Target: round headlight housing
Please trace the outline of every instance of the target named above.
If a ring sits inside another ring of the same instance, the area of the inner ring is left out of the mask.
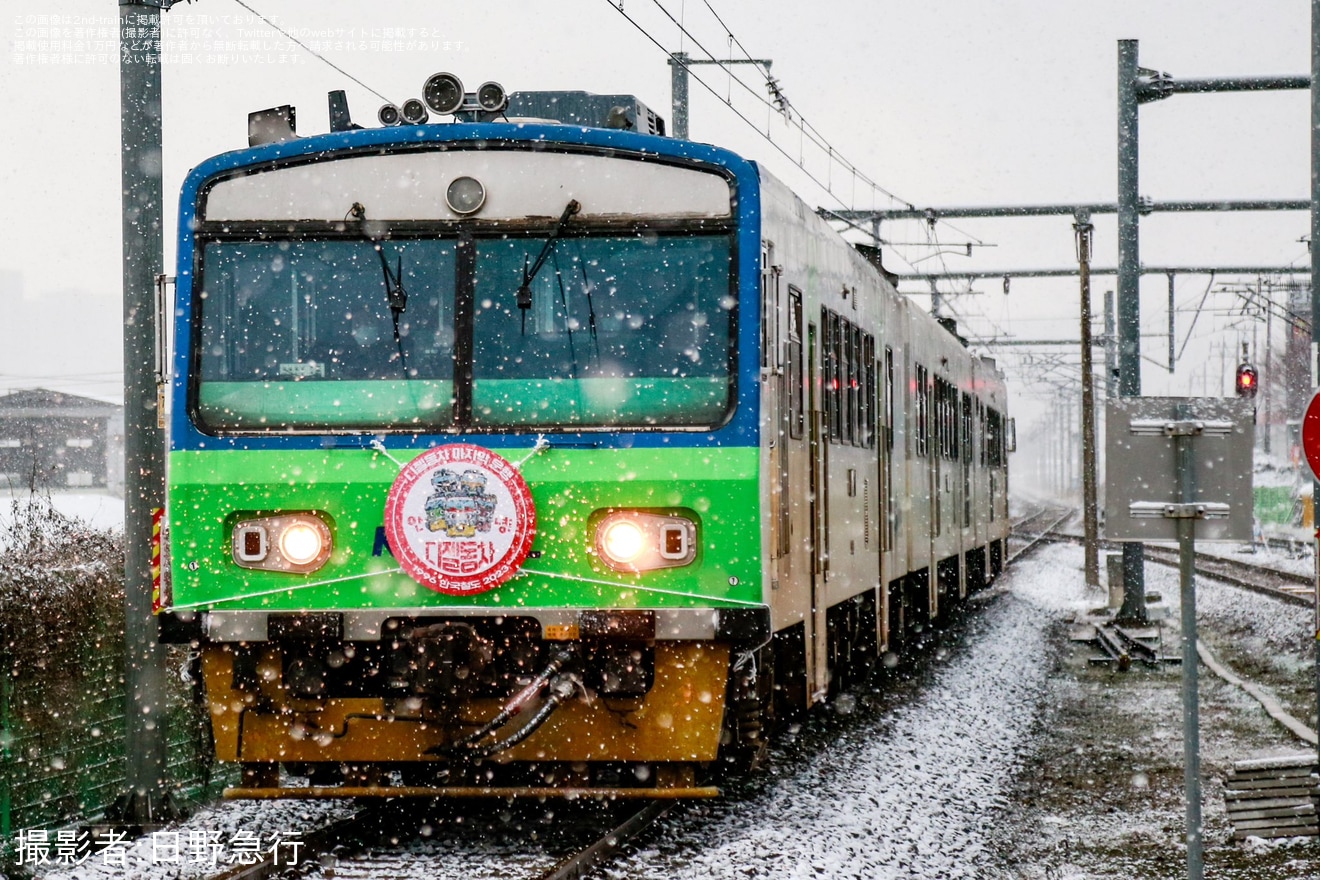
[[[494,113],[502,111],[508,106],[507,94],[500,83],[489,81],[482,84],[476,92],[477,102],[484,111]]]
[[[451,210],[457,214],[466,216],[477,212],[484,204],[486,197],[486,192],[482,183],[473,177],[467,176],[460,176],[452,181],[449,185],[446,192],[446,201]]]
[[[411,98],[403,102],[399,108],[403,121],[409,124],[423,124],[427,122],[429,118],[426,106],[420,99],[415,98]]]
[[[696,560],[698,545],[696,515],[690,511],[617,510],[603,514],[595,523],[595,552],[601,562],[616,571],[638,572],[689,565]]]
[[[314,561],[321,553],[324,548],[324,543],[320,532],[307,522],[295,522],[283,531],[279,539],[280,552],[289,563],[296,566],[305,566]]]
[[[333,547],[332,533],[327,522],[314,512],[280,514],[243,519],[236,523],[231,534],[231,557],[238,566],[251,569],[300,573],[310,573],[320,568],[329,560]]]
[[[423,88],[423,100],[432,111],[440,115],[455,113],[462,105],[464,100],[464,90],[460,79],[453,74],[442,72],[434,74],[425,81]]]
[[[634,562],[644,549],[644,538],[643,531],[637,523],[626,519],[617,519],[605,526],[601,533],[601,549],[614,563],[625,564]]]

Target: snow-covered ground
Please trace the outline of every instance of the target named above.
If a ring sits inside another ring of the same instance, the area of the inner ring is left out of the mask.
[[[661,840],[608,869],[608,877],[743,878],[983,878],[996,875],[995,847],[1000,818],[1010,808],[1010,789],[1022,756],[1031,750],[1051,662],[1047,633],[1052,622],[1086,605],[1079,574],[1042,555],[1024,561],[1006,575],[977,618],[970,622],[963,644],[936,657],[934,674],[918,688],[915,699],[869,717],[810,759],[790,762],[779,755],[780,775],[751,796],[688,812],[657,837]],[[836,700],[835,712],[851,711],[852,696]]]
[[[612,878],[992,878],[1097,878],[1181,875],[1180,725],[1176,667],[1157,672],[1087,672],[1084,649],[1069,649],[1060,642],[1061,623],[1104,602],[1082,586],[1080,547],[1054,545],[1015,565],[913,680],[896,678],[881,691],[846,694],[773,753],[768,773],[738,786],[725,799],[683,806],[640,846],[603,870]],[[208,855],[223,863],[242,854],[236,843],[308,828],[345,809],[342,804],[228,803],[214,806],[165,833],[164,860],[159,835],[119,849],[112,865],[95,855],[77,867],[46,871],[45,878],[168,880],[209,874]],[[1221,876],[1262,878],[1320,876],[1304,850],[1228,844],[1215,776],[1230,759],[1295,747],[1248,698],[1208,677],[1203,683],[1203,764],[1207,773],[1207,815],[1217,859],[1270,866]],[[1306,637],[1307,621],[1288,618],[1275,600],[1206,583],[1200,587],[1200,607],[1207,625],[1257,632],[1257,649],[1278,652]],[[508,838],[485,853],[445,856],[445,845],[416,847],[417,864],[403,851],[391,861],[339,867],[341,875],[386,880],[405,875],[450,878],[496,877],[510,850]],[[1148,585],[1164,593],[1176,622],[1176,574],[1151,566]],[[1088,725],[1116,716],[1127,726],[1117,742]],[[1023,784],[1043,775],[1049,778],[1024,800]],[[1078,724],[1075,709],[1079,704],[1097,713]],[[1176,634],[1169,632],[1168,652],[1176,652]]]
[[[122,529],[124,520],[123,499],[104,493],[52,492],[49,496],[55,509],[67,516],[82,520],[97,529]],[[25,492],[0,493],[0,533],[7,531],[12,517],[14,501],[21,506],[28,504],[30,496]]]

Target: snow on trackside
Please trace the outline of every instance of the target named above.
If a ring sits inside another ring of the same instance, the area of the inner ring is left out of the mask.
[[[661,835],[665,842],[640,851],[606,871],[611,878],[654,877],[728,878],[773,877],[889,878],[898,877],[982,878],[993,874],[997,816],[1007,809],[1011,783],[1022,756],[1032,749],[1032,727],[1040,716],[1050,662],[1047,632],[1051,623],[1070,611],[1085,608],[1081,576],[1067,551],[1047,548],[1037,557],[1022,561],[1003,577],[997,593],[970,626],[969,645],[954,652],[914,702],[903,705],[795,767],[785,777],[746,800],[720,802],[705,815],[687,814]]]

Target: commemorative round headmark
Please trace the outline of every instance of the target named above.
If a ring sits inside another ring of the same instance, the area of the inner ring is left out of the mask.
[[[389,492],[385,508],[385,532],[391,551],[407,573],[427,588],[451,595],[472,595],[493,589],[513,576],[527,556],[535,535],[536,515],[529,488],[517,469],[506,459],[482,447],[459,443],[432,448],[402,468]]]

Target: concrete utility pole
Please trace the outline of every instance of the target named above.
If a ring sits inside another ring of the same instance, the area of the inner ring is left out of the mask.
[[[705,60],[695,59],[683,52],[672,53],[668,62],[671,68],[672,134],[674,138],[687,140],[689,136],[689,68],[694,65],[707,64],[723,65],[738,64],[751,64],[763,67],[768,74],[772,61],[767,59],[718,60],[712,59]]]
[[[162,272],[163,254],[160,17],[177,0],[119,0],[120,43],[123,296],[124,326],[123,344],[125,441],[125,562],[126,722],[127,790],[114,805],[113,820],[139,826],[163,822],[174,816],[166,788],[166,655],[158,640],[158,624],[152,606],[151,540],[153,512],[164,500],[163,433],[158,424],[158,400],[155,376],[155,277]]]

